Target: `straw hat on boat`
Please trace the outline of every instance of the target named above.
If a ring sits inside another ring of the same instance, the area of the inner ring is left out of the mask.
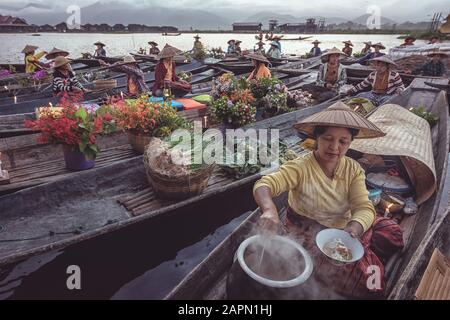
[[[235,40],[233,39],[231,39],[226,43],[230,44],[231,42],[234,43],[235,43]]]
[[[381,48],[382,49],[386,49],[384,45],[382,43],[378,42],[379,43],[375,43],[370,46],[375,47],[377,46]]]
[[[237,40],[236,39],[235,44],[239,44],[243,42],[239,40]]]
[[[353,46],[353,43],[349,40],[345,41],[343,41],[344,44],[348,44],[349,46]]]
[[[409,40],[415,41],[416,39],[416,38],[412,36],[408,36],[404,39],[405,43],[408,39]]]
[[[157,43],[153,41],[149,41],[148,43],[149,45],[158,46],[158,44]]]
[[[315,126],[330,126],[335,127],[350,128],[359,130],[356,139],[376,138],[385,136],[385,133],[380,130],[377,126],[347,106],[343,102],[339,101],[323,111],[315,114],[305,119],[294,125],[294,128],[301,132],[313,137]]]
[[[121,65],[134,64],[142,62],[141,60],[135,60],[135,58],[133,56],[129,55],[125,56],[124,55],[123,61],[115,64],[116,65]]]
[[[165,46],[158,55],[158,58],[161,59],[167,58],[171,58],[177,55],[177,54],[181,51],[167,44]]]
[[[397,67],[397,64],[392,60],[385,55],[378,57],[369,60],[370,62],[377,61],[383,62],[392,66]]]
[[[58,56],[63,56],[65,57],[69,55],[69,52],[59,49],[55,47],[44,57],[48,60],[52,60],[56,58]]]
[[[59,68],[66,65],[70,63],[70,60],[63,56],[59,56],[54,59],[55,64],[54,65],[54,69]]]
[[[36,50],[37,49],[39,48],[36,46],[30,45],[26,45],[24,49],[23,48],[22,53],[27,54],[32,52]]]
[[[369,46],[373,46],[372,45],[371,41],[366,41],[368,42],[362,42],[365,44]]]
[[[278,42],[274,41],[273,41],[269,44],[272,46],[276,46],[274,47],[280,48],[280,44]]]
[[[244,56],[247,58],[254,60],[260,61],[264,63],[270,63],[268,59],[265,56],[258,52],[254,52],[256,53],[250,53]]]
[[[320,44],[321,42],[317,40],[316,40],[311,43],[313,44]]]
[[[320,56],[323,57],[325,57],[333,54],[337,54],[341,56],[345,56],[346,57],[347,55],[337,48],[335,47],[331,48],[333,49],[328,50]]]
[[[99,46],[105,47],[106,45],[101,42],[97,42],[95,43],[94,44],[94,45]]]
[[[427,56],[431,57],[437,55],[441,57],[442,58],[447,58],[448,56],[448,54],[444,52],[439,50],[440,49],[436,49],[434,50],[433,50],[428,53],[427,52]]]
[[[198,39],[202,38],[198,35],[194,36],[194,39]]]

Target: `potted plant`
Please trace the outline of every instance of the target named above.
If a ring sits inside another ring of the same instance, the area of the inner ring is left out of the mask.
[[[100,151],[96,143],[97,135],[102,134],[107,134],[115,130],[115,124],[112,116],[107,108],[99,108],[95,110],[82,106],[74,104],[56,107],[44,107],[38,109],[37,120],[26,120],[25,126],[41,132],[38,142],[62,144],[66,166],[69,170],[73,170],[77,171],[89,169],[95,166],[95,159]]]
[[[148,95],[144,95],[134,100],[121,100],[112,105],[114,117],[118,127],[126,131],[131,145],[134,150],[142,154],[153,137],[165,137],[169,135],[176,129],[187,126],[187,121],[178,115],[175,109],[168,105],[150,102]]]

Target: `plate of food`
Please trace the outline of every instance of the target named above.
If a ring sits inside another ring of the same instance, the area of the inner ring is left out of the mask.
[[[357,261],[361,259],[364,254],[364,250],[362,245],[358,239],[354,238],[347,232],[343,230],[335,229],[329,228],[331,229],[325,229],[319,232],[316,237],[316,243],[321,252],[334,261],[343,264],[352,263]]]

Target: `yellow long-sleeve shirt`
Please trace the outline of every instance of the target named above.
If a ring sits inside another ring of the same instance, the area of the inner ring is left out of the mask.
[[[288,200],[289,206],[299,214],[312,219],[327,227],[344,229],[349,221],[358,221],[366,231],[370,228],[375,218],[376,212],[368,196],[368,192],[365,185],[365,175],[363,170],[357,162],[348,157],[341,158],[333,179],[327,177],[318,163],[313,152],[303,157],[288,162],[281,166],[279,171],[264,177],[255,184],[254,191],[261,186],[267,186],[271,191],[273,196],[277,196],[289,190]]]
[[[32,63],[38,61],[47,53],[43,52],[40,52],[40,53],[33,55],[30,54],[26,56],[25,60],[26,62],[26,73],[34,73],[36,69],[36,66]]]

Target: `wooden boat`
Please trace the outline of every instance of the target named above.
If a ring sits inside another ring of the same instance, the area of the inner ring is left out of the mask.
[[[260,175],[255,175],[239,180],[235,180],[225,176],[216,171],[211,179],[207,188],[201,195],[185,200],[176,202],[162,201],[156,198],[145,177],[142,156],[129,157],[128,150],[120,146],[112,147],[122,153],[119,155],[112,151],[104,161],[122,157],[126,158],[101,167],[95,168],[84,172],[72,173],[66,171],[62,177],[50,177],[46,182],[43,178],[36,186],[0,197],[0,225],[5,226],[0,236],[0,241],[8,239],[29,239],[25,241],[12,241],[0,246],[0,266],[51,250],[59,249],[105,233],[112,232],[147,219],[155,218],[163,214],[176,214],[177,210],[204,200],[235,191],[250,187]],[[329,102],[320,105],[272,118],[247,126],[247,128],[281,128],[281,138],[287,138],[290,127],[285,124],[304,118],[329,106],[333,102]],[[56,150],[38,153],[47,160],[38,161],[45,174],[53,170],[61,169],[62,155]],[[285,142],[297,149],[297,138],[291,136]],[[31,165],[21,174],[23,176],[36,171]],[[57,232],[48,238],[49,230]],[[53,158],[59,156],[59,161]],[[29,155],[33,151],[27,151]]]
[[[162,36],[177,36],[181,35],[181,33],[162,33]]]
[[[159,59],[157,55],[146,55],[134,53],[131,53],[132,56],[139,60],[148,61],[156,63],[160,60]],[[188,64],[192,62],[191,59],[185,58],[187,57],[180,55],[176,55],[178,56],[173,57],[173,61],[175,62],[177,66],[180,66]]]
[[[393,103],[408,107],[416,104],[419,100],[430,111],[439,115],[439,123],[432,130],[434,158],[436,167],[438,190],[433,196],[420,206],[419,211],[416,215],[404,218],[401,224],[403,231],[405,246],[403,252],[396,254],[388,263],[385,268],[387,280],[387,292],[390,298],[401,298],[407,296],[407,289],[406,282],[413,282],[415,268],[414,264],[419,261],[423,266],[423,258],[419,256],[423,247],[418,247],[423,238],[426,241],[429,230],[428,226],[438,217],[440,204],[446,180],[449,147],[448,108],[448,101],[444,92],[426,86],[422,80],[418,79],[411,85],[403,95],[394,97],[389,103]],[[166,299],[226,299],[226,281],[228,272],[233,262],[234,255],[241,242],[253,234],[254,226],[262,213],[257,209],[200,264],[185,277],[178,286],[167,295]],[[282,210],[286,203],[286,193],[275,200],[278,209]],[[282,127],[291,127],[293,121],[286,120]],[[328,290],[323,290],[323,298],[327,298]],[[437,242],[442,241],[434,236],[430,236]],[[419,250],[418,254],[411,260],[416,250]],[[413,265],[405,270],[408,263]],[[316,295],[314,299],[321,299]]]
[[[298,38],[281,38],[280,41],[299,41],[306,40],[312,38],[312,36],[304,37],[299,36]]]

